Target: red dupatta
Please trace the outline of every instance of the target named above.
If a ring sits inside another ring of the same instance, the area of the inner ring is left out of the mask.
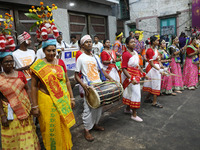
[[[24,83],[20,78],[16,77],[7,77],[3,75],[0,75],[0,91],[7,99],[11,107],[19,120],[23,120],[27,118],[28,118],[29,115],[31,110],[31,105],[29,100],[28,95],[25,89],[24,88],[25,84]]]

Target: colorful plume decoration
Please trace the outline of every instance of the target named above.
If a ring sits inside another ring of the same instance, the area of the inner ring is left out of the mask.
[[[34,29],[32,28],[36,26],[37,26],[36,34],[37,38],[41,38],[43,41],[48,40],[48,35],[52,34],[54,38],[57,38],[59,36],[59,32],[57,28],[53,22],[54,22],[54,19],[52,19],[52,10],[57,9],[57,6],[54,4],[53,3],[51,8],[48,6],[44,6],[44,3],[42,2],[40,2],[40,7],[38,7],[32,6],[29,10],[30,13],[25,13],[26,16],[36,20],[38,21],[32,26],[30,30]]]
[[[12,29],[13,19],[12,15],[8,14],[10,13],[5,13],[5,16],[1,15],[0,16],[0,51],[2,52],[7,51],[11,51],[15,50],[15,44],[13,36],[11,34],[13,30]]]

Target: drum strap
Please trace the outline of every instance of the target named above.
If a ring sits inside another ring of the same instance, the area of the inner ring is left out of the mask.
[[[106,81],[107,80],[102,70],[96,57],[93,55],[93,56],[96,60],[98,67],[101,73],[101,79],[102,81]]]
[[[87,77],[84,75],[83,75],[85,78],[88,84],[88,86],[91,86],[91,81],[89,81]]]

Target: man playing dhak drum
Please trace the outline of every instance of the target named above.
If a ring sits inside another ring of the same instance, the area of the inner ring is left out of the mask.
[[[82,116],[84,127],[85,139],[89,141],[93,141],[95,139],[94,138],[90,133],[89,131],[92,129],[102,131],[104,130],[104,128],[100,126],[98,126],[98,123],[100,119],[102,112],[102,107],[101,107],[94,109],[89,106],[88,105],[86,101],[86,97],[89,93],[89,91],[88,89],[90,88],[88,83],[95,83],[102,82],[99,75],[98,69],[98,65],[99,63],[99,66],[102,70],[106,78],[112,81],[114,80],[102,69],[103,67],[98,56],[92,55],[91,51],[92,49],[92,40],[90,36],[91,35],[86,35],[81,38],[81,44],[84,50],[84,52],[77,60],[75,74],[76,81],[80,83],[80,84],[83,88],[85,92],[84,101],[84,110]],[[79,72],[82,72],[83,76],[83,81],[81,80],[79,76]],[[97,63],[98,60],[98,64]]]

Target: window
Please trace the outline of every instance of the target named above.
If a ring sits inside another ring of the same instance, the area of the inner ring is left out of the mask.
[[[173,18],[169,18],[163,19],[160,20],[160,32],[161,36],[170,35],[171,36],[172,35],[176,35],[176,19],[174,16]]]

